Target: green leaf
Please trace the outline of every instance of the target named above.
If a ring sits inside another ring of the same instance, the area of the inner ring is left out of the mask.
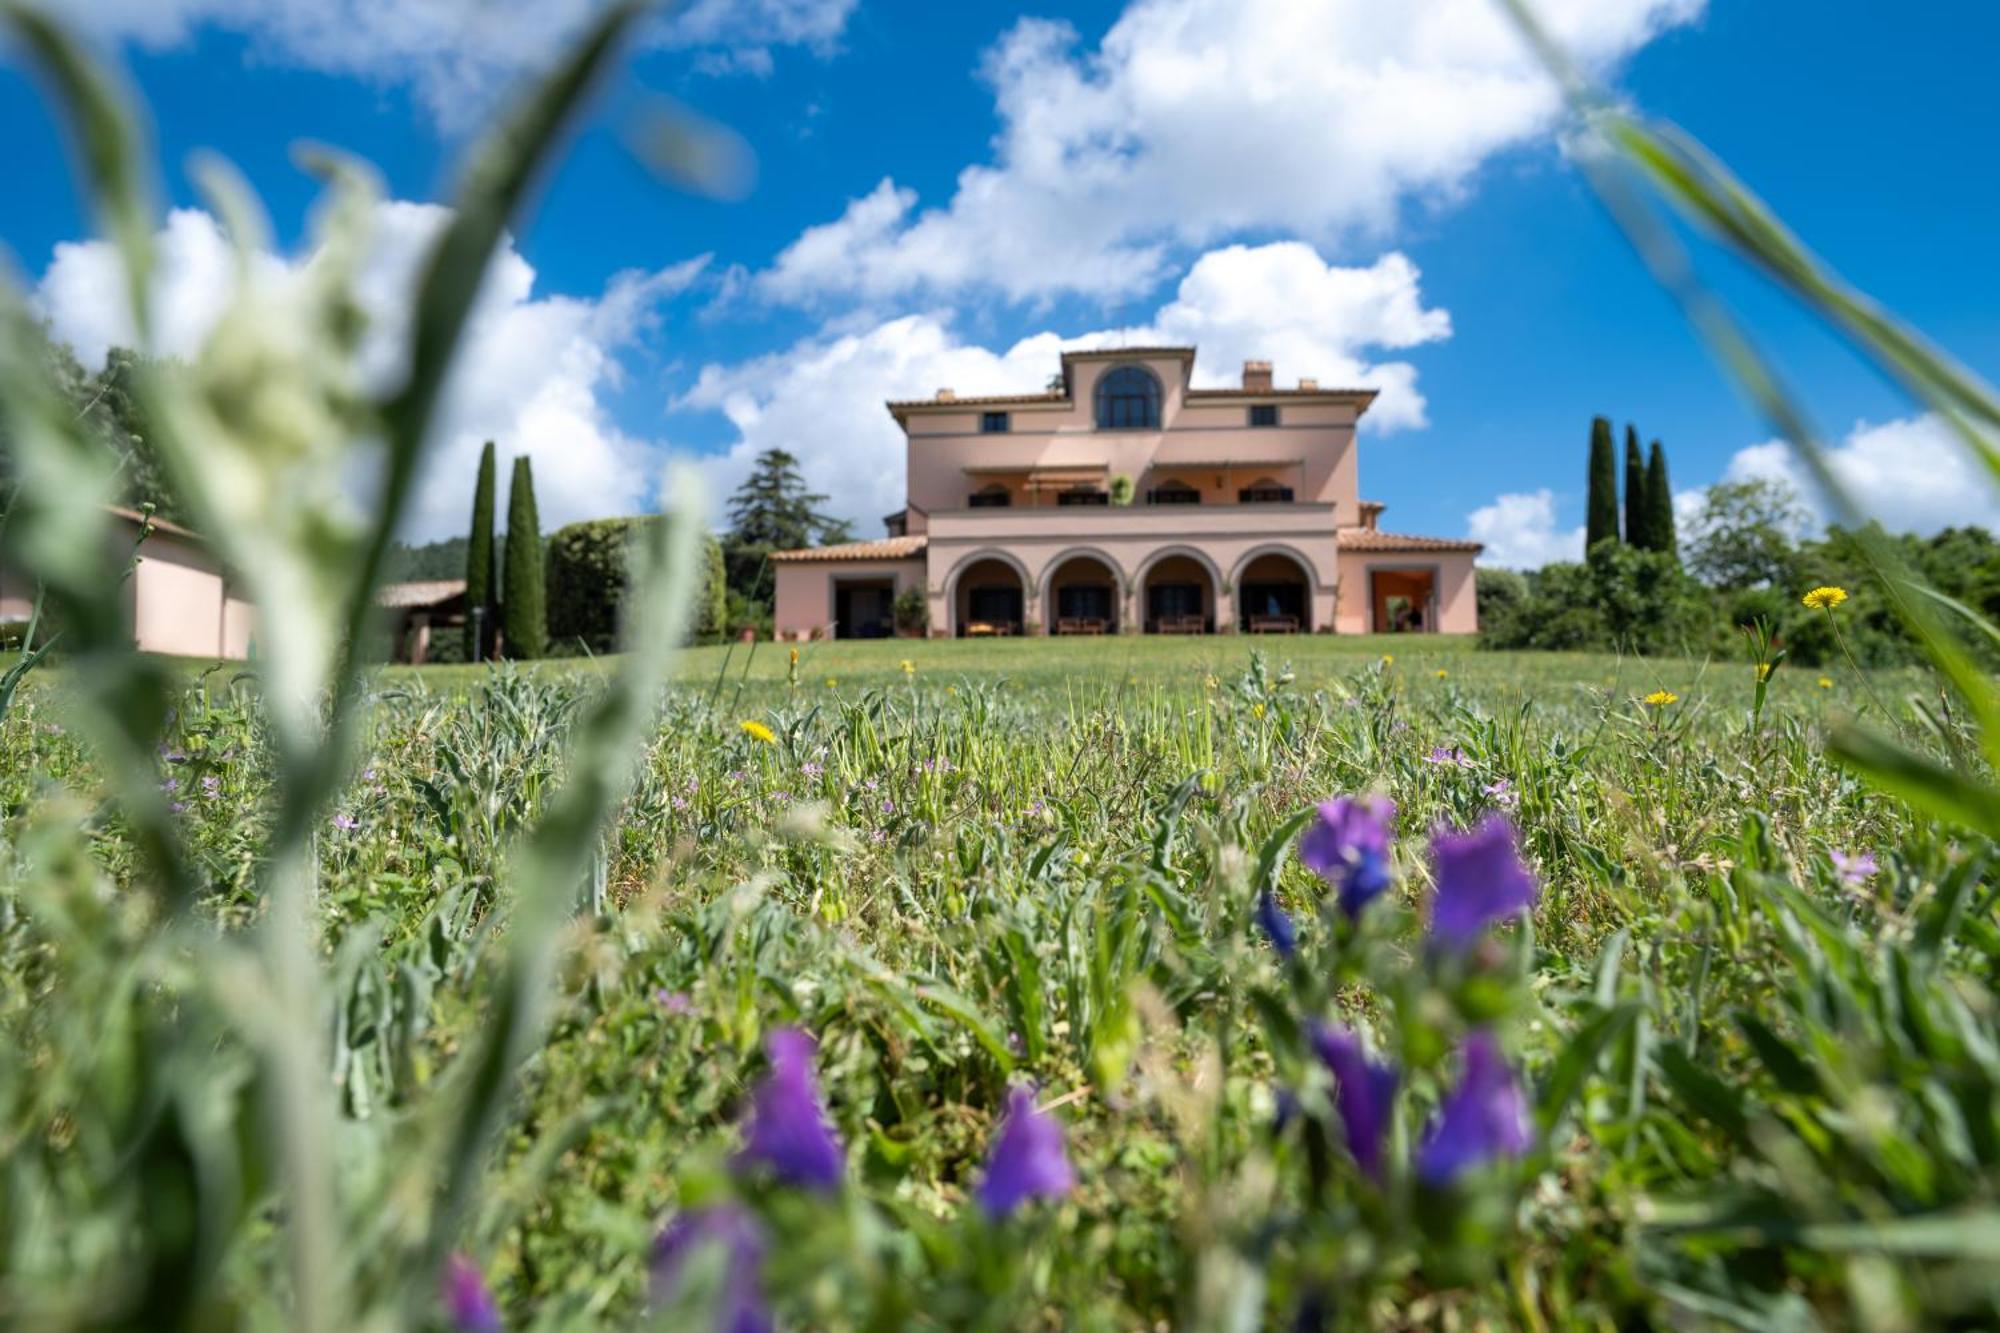
[[[1542,1081],[1536,1097],[1535,1113],[1539,1134],[1545,1140],[1550,1136],[1590,1075],[1598,1068],[1606,1050],[1634,1024],[1642,1010],[1638,1004],[1629,1002],[1601,1012],[1579,1027],[1564,1046]]]
[[[1836,731],[1828,743],[1829,752],[1842,763],[1918,810],[1993,837],[2000,836],[2000,792],[1966,777],[1925,756],[1913,752],[1878,734],[1849,724]]]

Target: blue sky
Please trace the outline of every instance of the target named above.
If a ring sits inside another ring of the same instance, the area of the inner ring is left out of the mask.
[[[1306,374],[1385,387],[1361,460],[1362,485],[1397,530],[1483,537],[1500,563],[1533,564],[1574,550],[1589,418],[1600,411],[1666,442],[1677,487],[1690,492],[1725,475],[1789,475],[1790,464],[1716,373],[1560,155],[1546,92],[1482,0],[1415,0],[1391,10],[1357,0],[1142,0],[1029,8],[888,0],[703,0],[655,30],[596,104],[490,292],[412,535],[461,530],[478,438],[531,454],[550,522],[650,504],[668,454],[704,456],[713,488],[726,493],[755,449],[784,444],[866,534],[897,498],[896,433],[878,403],[886,395],[1038,386],[1063,340],[1170,337],[1201,342],[1203,372],[1224,377],[1247,355],[1270,354],[1282,383]],[[2000,371],[2000,265],[1989,241],[2000,183],[1982,164],[2000,99],[1988,68],[2000,17],[1977,6],[1908,5],[1889,23],[1862,0],[1569,0],[1543,6],[1573,45],[1640,106],[1689,128],[1734,166],[1822,256],[1984,375]],[[528,11],[483,0],[437,0],[419,21],[387,0],[74,0],[64,8],[116,51],[152,108],[167,203],[198,207],[185,164],[203,148],[230,158],[267,202],[282,266],[307,254],[314,185],[292,165],[297,142],[331,143],[376,162],[383,176],[381,324],[393,327],[395,282],[435,223],[454,160],[499,93],[547,51],[588,0],[548,0]],[[1720,255],[1709,267],[1809,392],[1855,486],[1899,527],[2000,520],[1992,492],[1890,387]],[[0,242],[54,326],[88,356],[122,338],[104,256],[88,238],[56,129],[19,67],[0,62],[0,116],[10,127]],[[636,164],[621,133],[652,95],[666,95],[733,129],[757,164],[748,191],[727,202],[677,193]],[[198,213],[169,223],[168,339],[194,340],[223,293],[220,236]]]

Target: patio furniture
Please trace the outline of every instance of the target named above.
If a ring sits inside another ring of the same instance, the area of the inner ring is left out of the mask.
[[[1102,635],[1108,631],[1108,625],[1104,619],[1093,617],[1064,617],[1057,620],[1057,633],[1061,635]]]
[[[1161,617],[1157,622],[1157,632],[1164,634],[1204,634],[1206,629],[1205,618],[1198,614]]]
[[[1270,633],[1279,633],[1294,634],[1299,632],[1300,626],[1298,618],[1290,615],[1270,615],[1253,615],[1249,621],[1250,632],[1259,634]]]

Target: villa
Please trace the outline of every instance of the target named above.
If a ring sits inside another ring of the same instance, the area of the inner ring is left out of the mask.
[[[776,553],[774,628],[779,638],[872,638],[896,633],[895,602],[913,589],[924,599],[924,627],[932,637],[1058,633],[1472,632],[1478,629],[1473,567],[1479,543],[1393,534],[1378,527],[1383,505],[1359,499],[1355,427],[1376,396],[1373,390],[1274,385],[1270,362],[1246,361],[1239,387],[1192,388],[1193,347],[1065,351],[1059,376],[1045,393],[972,398],[941,388],[933,398],[887,404],[906,437],[907,508],[887,518],[885,539]]]

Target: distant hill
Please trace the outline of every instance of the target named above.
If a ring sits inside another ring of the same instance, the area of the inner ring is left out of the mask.
[[[399,542],[392,544],[387,554],[384,581],[393,583],[424,580],[457,579],[465,577],[468,537],[459,536],[439,541],[413,546]]]

